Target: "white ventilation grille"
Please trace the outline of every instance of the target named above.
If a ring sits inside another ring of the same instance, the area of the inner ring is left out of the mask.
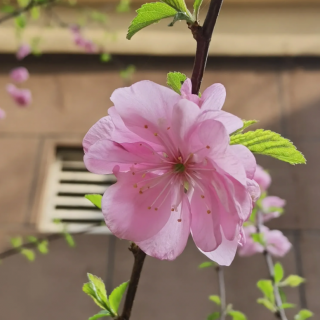
[[[83,155],[82,149],[76,148],[72,149],[68,148],[58,148],[56,155],[56,160],[50,168],[48,179],[46,186],[44,204],[40,219],[39,228],[41,232],[61,232],[63,225],[67,225],[67,231],[72,233],[90,230],[90,233],[109,233],[108,228],[104,225],[101,211],[84,198],[84,194],[103,194],[108,187],[117,181],[113,175],[98,175],[88,172],[85,167],[82,159]],[[62,223],[56,223],[57,220]]]

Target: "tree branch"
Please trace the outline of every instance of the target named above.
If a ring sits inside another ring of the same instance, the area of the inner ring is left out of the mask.
[[[280,294],[279,289],[275,282],[274,267],[273,261],[271,256],[267,249],[265,249],[263,253],[264,256],[266,261],[271,280],[272,280],[273,287],[275,299],[275,302],[278,310],[275,312],[275,316],[279,319],[284,320],[288,320],[285,313],[285,310],[281,308],[282,304],[282,300]],[[263,226],[263,222],[261,212],[260,213],[258,209],[257,216],[257,232],[260,233],[261,231],[261,227]]]
[[[120,320],[129,320],[130,318],[131,313],[136,293],[140,278],[141,273],[146,255],[136,244],[132,243],[129,249],[133,254],[134,256],[134,263],[129,284],[128,289],[126,296],[123,310],[122,315],[117,319]]]
[[[202,28],[197,22],[189,26],[192,32],[194,38],[197,42],[196,56],[195,57],[193,71],[191,79],[192,83],[192,93],[198,95],[207,61],[208,53],[212,35],[223,1],[224,0],[211,0],[211,2]]]
[[[8,20],[16,17],[22,14],[23,13],[27,12],[33,8],[33,7],[37,7],[52,3],[53,3],[58,0],[49,0],[41,2],[33,0],[30,0],[28,4],[24,7],[10,13],[0,18],[0,24]]]

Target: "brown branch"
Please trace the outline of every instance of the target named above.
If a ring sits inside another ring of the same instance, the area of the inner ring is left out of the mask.
[[[211,2],[204,23],[202,27],[196,22],[189,26],[192,32],[194,38],[197,42],[196,56],[195,57],[193,71],[191,79],[192,83],[192,94],[199,94],[199,92],[202,80],[206,65],[210,43],[214,28],[222,5],[223,0],[211,0]]]
[[[137,289],[139,282],[140,277],[144,262],[146,255],[136,244],[132,243],[129,249],[133,254],[134,256],[134,263],[129,284],[128,289],[126,296],[123,310],[122,315],[117,318],[119,320],[129,320],[130,318],[131,313]]]
[[[30,0],[28,4],[24,7],[16,10],[0,18],[0,24],[6,21],[16,17],[22,14],[23,13],[27,12],[33,8],[33,7],[37,7],[53,3],[58,0],[49,0],[41,2],[33,0]]]
[[[220,303],[221,301],[220,310],[221,310],[220,315],[220,320],[225,320],[226,314],[227,305],[226,302],[226,293],[224,275],[224,270],[222,266],[218,265],[216,268],[218,275],[219,287]]]

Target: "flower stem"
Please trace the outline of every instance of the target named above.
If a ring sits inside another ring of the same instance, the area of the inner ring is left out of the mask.
[[[122,315],[117,318],[119,320],[129,320],[130,318],[131,313],[135,296],[139,282],[140,277],[144,262],[146,255],[136,244],[132,243],[129,249],[133,254],[134,256],[134,263],[129,284],[126,296],[123,310]]]
[[[203,26],[201,26],[196,22],[188,27],[192,32],[193,36],[197,43],[196,55],[195,57],[193,71],[191,79],[192,83],[192,93],[198,95],[207,61],[208,53],[212,35],[223,1],[224,0],[211,0],[211,2]]]
[[[222,266],[217,266],[216,268],[218,275],[220,299],[221,304],[220,309],[221,309],[220,314],[220,320],[225,320],[226,312],[226,293],[224,277],[224,270]]]
[[[274,267],[273,260],[271,255],[268,251],[266,248],[263,253],[264,256],[266,261],[271,280],[272,280],[273,287],[275,299],[277,310],[274,315],[279,319],[284,320],[288,320],[285,313],[285,310],[281,308],[282,304],[282,300],[280,294],[279,289],[275,282]],[[257,232],[260,233],[261,231],[261,227],[263,226],[263,222],[261,212],[260,213],[258,209],[257,216]]]

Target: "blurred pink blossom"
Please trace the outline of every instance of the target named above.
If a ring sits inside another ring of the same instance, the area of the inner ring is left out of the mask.
[[[276,196],[266,196],[261,202],[262,217],[264,222],[268,221],[271,219],[279,217],[282,213],[282,208],[285,206],[286,202],[285,200],[280,198]]]
[[[6,116],[6,112],[2,109],[0,107],[0,120],[5,118]]]
[[[144,252],[156,258],[174,260],[185,248],[190,232],[198,248],[211,259],[222,265],[230,265],[237,249],[242,224],[249,216],[252,210],[253,201],[259,196],[260,190],[258,184],[253,180],[256,164],[253,154],[243,145],[229,145],[229,134],[242,127],[243,123],[240,118],[221,110],[225,97],[225,89],[221,84],[212,85],[204,91],[200,103],[189,96],[181,96],[172,90],[149,81],[141,81],[129,87],[117,89],[110,97],[115,106],[109,109],[109,115],[99,120],[88,132],[83,141],[85,165],[89,171],[99,174],[115,174],[118,181],[105,192],[102,202],[102,210],[107,226],[118,237],[136,242]]]
[[[16,53],[16,56],[18,60],[21,60],[30,54],[32,50],[31,51],[31,47],[27,44],[21,44]]]
[[[260,166],[258,164],[254,175],[254,179],[259,185],[262,191],[266,191],[269,187],[271,183],[271,175]]]
[[[20,83],[25,81],[29,78],[29,74],[28,70],[24,67],[19,67],[12,70],[11,69],[10,75],[9,73],[11,79],[15,82]]]
[[[30,90],[26,89],[21,89],[12,84],[8,84],[6,87],[7,92],[8,92],[16,103],[21,106],[26,106],[30,104],[32,99],[31,93]]]
[[[252,234],[257,233],[256,227],[251,225],[244,227],[244,232],[246,239],[246,243],[242,246],[240,246],[238,252],[240,256],[250,256],[256,253],[261,253],[265,249],[272,255],[276,257],[283,257],[289,251],[291,247],[291,243],[289,242],[288,238],[284,236],[282,232],[278,230],[271,230],[263,225],[261,228],[261,232],[263,239],[265,243],[265,246],[259,243],[254,241],[251,236]]]
[[[92,41],[85,38],[82,34],[79,26],[75,25],[72,25],[70,28],[74,38],[74,43],[79,47],[83,49],[88,53],[93,53],[97,52],[97,47]]]

